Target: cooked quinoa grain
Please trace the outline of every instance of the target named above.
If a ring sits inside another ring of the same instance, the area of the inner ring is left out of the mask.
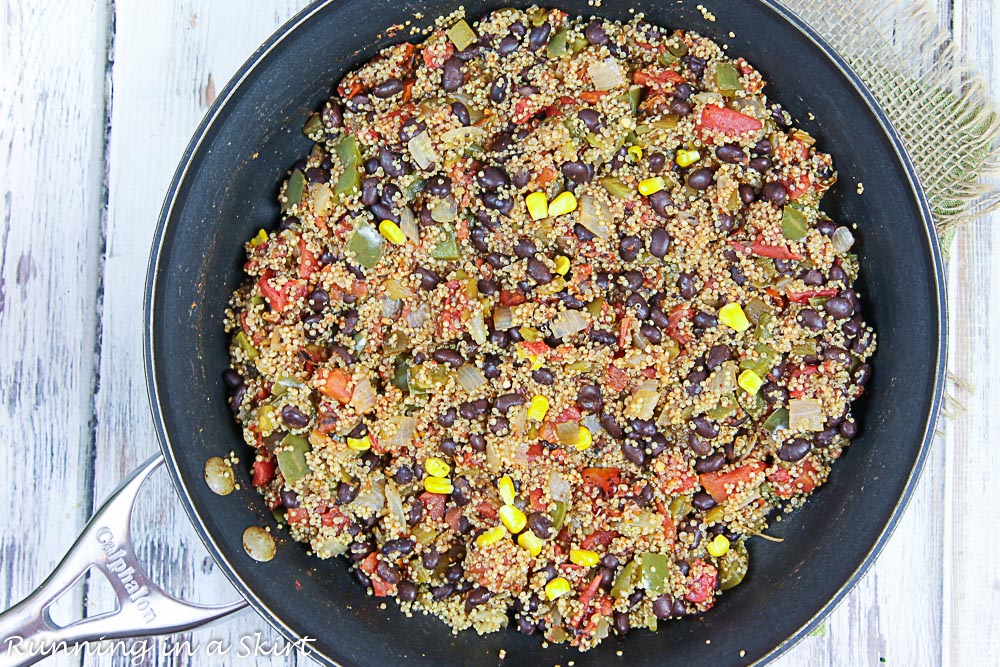
[[[831,159],[763,92],[765,81],[751,65],[695,33],[663,30],[638,18],[625,25],[536,8],[496,11],[473,25],[451,16],[421,44],[398,43],[346,76],[304,129],[316,145],[290,172],[280,192],[281,223],[247,242],[246,283],[233,294],[226,321],[232,365],[225,378],[233,411],[254,451],[253,482],[295,537],[321,558],[344,555],[373,596],[395,596],[403,609],[435,614],[456,630],[497,631],[512,622],[520,632],[589,649],[606,637],[711,608],[719,592],[739,584],[748,568],[747,538],[765,531],[770,513],[798,506],[820,484],[859,429],[849,410],[871,376],[875,336],[861,317],[852,233],[819,210],[820,199],[836,178]]]

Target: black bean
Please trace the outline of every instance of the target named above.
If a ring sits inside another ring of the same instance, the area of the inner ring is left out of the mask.
[[[600,386],[596,384],[589,384],[581,387],[578,392],[577,401],[581,408],[592,412],[596,412],[601,408],[603,400]]]
[[[529,47],[533,50],[537,50],[548,43],[551,31],[551,23],[545,22],[538,26],[533,26],[529,33],[528,40]]]
[[[442,348],[435,351],[432,355],[433,360],[439,363],[446,364],[454,368],[457,368],[463,364],[465,360],[460,353],[454,350],[446,348]]]
[[[379,150],[378,158],[380,165],[387,175],[394,177],[399,177],[405,175],[409,172],[409,165],[403,160],[401,156],[383,146]]]
[[[762,190],[762,196],[767,200],[779,207],[784,206],[788,200],[788,194],[787,190],[783,184],[775,181],[764,183]]]
[[[407,580],[403,580],[397,586],[397,596],[401,601],[410,602],[414,601],[417,598],[418,588],[416,584]]]
[[[453,56],[449,58],[443,63],[441,84],[443,89],[448,92],[454,92],[460,88],[464,82],[463,62],[458,58]]]
[[[832,221],[828,219],[821,219],[816,223],[816,228],[823,236],[831,236],[836,231],[837,225]]]
[[[527,519],[527,526],[536,536],[542,539],[547,539],[551,536],[553,525],[551,520],[545,513],[539,512],[532,512]]]
[[[507,96],[507,81],[502,77],[495,80],[492,84],[489,93],[490,100],[497,104],[503,103]],[[491,146],[491,150],[496,151],[498,150],[495,145]]]
[[[527,401],[523,395],[516,393],[508,393],[497,397],[494,403],[494,407],[501,413],[506,414],[512,407],[522,405]]]
[[[824,278],[822,273],[815,269],[811,269],[804,272],[800,277],[804,284],[811,286],[818,286],[824,284]]]
[[[474,607],[482,605],[492,597],[492,592],[484,586],[479,586],[471,590],[465,600],[465,608],[467,612],[472,610]]]
[[[375,96],[379,98],[384,99],[394,96],[402,92],[404,88],[403,81],[396,77],[392,77],[380,83],[375,85],[372,91]]]
[[[592,177],[592,171],[589,165],[581,161],[570,161],[563,163],[561,170],[562,174],[571,181],[578,184],[583,184],[589,182]]]
[[[452,582],[440,585],[431,587],[432,598],[437,601],[443,600],[452,595],[455,591],[455,586]]]
[[[632,310],[640,321],[647,320],[650,314],[650,309],[648,304],[643,296],[637,293],[634,293],[628,297],[625,303],[626,308]]]
[[[850,317],[854,314],[854,307],[848,299],[840,297],[832,297],[827,300],[823,306],[825,312],[836,319],[846,319]]]
[[[378,189],[379,179],[375,177],[368,177],[362,181],[361,203],[367,206],[371,206],[379,201]]]
[[[687,273],[681,273],[678,277],[677,286],[681,296],[685,299],[692,299],[697,293],[693,274]]]
[[[553,277],[551,271],[544,262],[539,259],[533,257],[527,261],[527,274],[539,284],[546,284],[552,281]]]
[[[610,570],[614,571],[619,567],[620,563],[618,558],[614,554],[610,553],[606,553],[601,560],[602,565]]]
[[[427,129],[427,123],[416,117],[414,117],[407,120],[402,126],[399,132],[400,141],[405,143],[414,137]]]
[[[695,190],[702,191],[706,190],[714,181],[714,171],[708,167],[703,167],[693,171],[688,175],[687,182],[688,186]]]
[[[305,173],[306,180],[310,183],[325,183],[329,181],[330,177],[330,172],[328,169],[324,169],[320,167],[311,167],[306,170]]]
[[[593,109],[589,108],[584,108],[577,113],[577,117],[583,122],[586,127],[593,132],[598,131],[603,125],[603,119],[600,113]]]
[[[594,341],[602,345],[608,346],[617,343],[617,337],[613,332],[601,329],[591,329],[588,336]]]
[[[227,369],[223,374],[223,378],[224,382],[229,389],[234,390],[244,384],[241,376],[235,371],[231,369]]]
[[[696,433],[690,432],[688,438],[687,445],[696,456],[701,457],[708,456],[712,451],[712,445],[698,437]]]
[[[478,178],[479,183],[484,189],[494,191],[503,186],[509,184],[509,178],[506,172],[499,168],[494,166],[487,166],[480,174]]]
[[[281,416],[283,421],[289,426],[293,428],[303,428],[309,424],[311,418],[293,405],[286,405],[281,410]]]
[[[282,490],[279,495],[282,506],[293,509],[299,507],[299,502],[298,495],[296,492],[288,490]]]
[[[702,329],[706,329],[713,328],[718,325],[718,316],[699,310],[692,316],[692,322],[695,327]]]
[[[649,251],[654,257],[661,258],[666,255],[670,247],[671,239],[670,234],[663,227],[658,227],[651,232],[649,246]]]
[[[715,370],[725,362],[731,359],[732,353],[729,347],[723,344],[718,344],[710,348],[706,357],[706,366],[711,370]]]
[[[518,49],[520,45],[520,39],[514,35],[508,35],[501,40],[497,46],[496,51],[502,56],[508,55]]]
[[[537,383],[545,386],[549,386],[553,385],[555,381],[555,377],[551,370],[547,368],[541,368],[532,372],[531,377]]]
[[[400,538],[385,542],[382,549],[384,554],[393,554],[397,553],[403,555],[409,554],[413,551],[415,544],[414,540],[407,538]]]
[[[489,253],[489,246],[486,239],[487,235],[487,230],[482,227],[475,227],[470,230],[469,236],[469,240],[474,249],[481,253]]]
[[[462,102],[457,101],[452,103],[451,108],[452,112],[463,126],[467,126],[471,124],[471,117],[467,108]]]
[[[652,606],[653,613],[659,620],[671,618],[674,599],[671,596],[664,594],[654,600]]]
[[[650,314],[650,320],[653,324],[661,329],[667,328],[670,324],[669,316],[659,307],[652,307]]]
[[[324,125],[329,128],[334,129],[338,128],[342,125],[343,117],[341,107],[337,102],[330,100],[325,105],[321,114]]]
[[[510,422],[505,416],[498,416],[490,420],[490,429],[493,434],[499,436],[506,435],[510,429]]]
[[[722,468],[725,464],[725,455],[721,452],[716,452],[708,456],[700,459],[695,462],[695,470],[699,473],[709,473],[716,472]]]
[[[835,362],[845,364],[849,362],[851,357],[849,352],[843,348],[838,346],[831,346],[824,351],[824,358]]]
[[[772,165],[771,160],[766,157],[757,157],[750,160],[749,166],[757,172],[764,173],[770,169]]]
[[[692,420],[695,425],[695,432],[700,436],[711,439],[716,437],[720,430],[718,425],[714,423],[704,416],[698,416]]]
[[[839,431],[841,435],[850,440],[856,437],[858,432],[857,424],[853,421],[845,420],[839,425]]]
[[[500,358],[496,355],[491,353],[484,356],[481,369],[485,377],[489,379],[497,379],[500,375],[499,366],[501,362]],[[508,338],[513,341],[508,331]]]
[[[853,382],[859,386],[864,386],[869,381],[872,374],[872,367],[867,363],[861,365],[855,372]]]
[[[716,506],[716,502],[711,495],[703,491],[697,491],[692,498],[692,505],[697,509],[703,511],[707,511]]]
[[[624,430],[622,428],[610,413],[601,413],[599,420],[601,425],[611,438],[618,440],[622,440],[625,436]]]
[[[793,462],[800,460],[808,454],[811,449],[811,443],[807,440],[803,438],[795,438],[782,444],[778,452],[778,456],[782,461]]]
[[[638,466],[643,466],[646,462],[646,455],[641,446],[634,445],[627,441],[622,443],[621,448],[624,458],[629,461]]]
[[[745,205],[752,204],[757,198],[757,192],[751,185],[745,183],[738,185],[738,191],[741,202]]]
[[[520,237],[514,247],[514,255],[519,258],[523,259],[532,257],[536,254],[537,250],[535,243],[531,239],[524,237]]]
[[[665,190],[661,190],[647,197],[648,202],[655,213],[661,217],[665,218],[669,216],[668,207],[673,206],[674,202],[670,194]]]
[[[803,324],[808,328],[817,331],[825,329],[826,323],[822,316],[813,309],[807,308],[800,311],[799,318]]]
[[[618,247],[618,253],[622,260],[627,262],[636,260],[643,246],[642,241],[636,236],[626,235],[621,237]]]
[[[359,112],[371,109],[372,105],[370,97],[364,93],[359,93],[348,99],[346,103],[349,109],[354,112]]]
[[[589,22],[585,30],[585,37],[590,45],[604,45],[608,43],[609,39],[607,32],[601,20],[595,18]]]
[[[337,499],[340,504],[351,504],[357,496],[359,492],[359,485],[346,482],[340,482],[337,487]]]
[[[426,188],[427,192],[433,195],[441,197],[446,197],[451,193],[452,187],[452,181],[448,176],[436,175],[427,181]]]
[[[730,143],[718,147],[715,152],[717,158],[723,162],[732,164],[739,163],[744,156],[742,148],[738,144]]]
[[[685,117],[691,114],[693,108],[691,104],[688,100],[674,96],[669,103],[669,109],[671,114],[682,117]]]

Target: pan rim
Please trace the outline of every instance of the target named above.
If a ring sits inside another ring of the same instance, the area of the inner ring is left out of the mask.
[[[870,569],[894,531],[913,494],[926,462],[942,407],[944,382],[948,352],[948,322],[944,262],[927,197],[908,151],[876,97],[849,64],[828,42],[790,10],[775,0],[758,0],[762,11],[770,11],[801,34],[829,59],[860,96],[890,143],[906,177],[905,184],[917,203],[934,276],[937,334],[932,395],[917,456],[888,520],[864,558],[832,596],[805,623],[752,664],[764,664],[781,656],[816,628],[851,591]],[[227,560],[214,537],[206,528],[175,458],[160,406],[160,396],[156,373],[154,317],[157,279],[166,231],[171,223],[178,194],[191,166],[193,156],[199,152],[207,135],[234,94],[273,50],[315,15],[341,0],[315,0],[277,29],[240,67],[223,89],[198,126],[183,153],[168,188],[155,230],[147,269],[143,309],[143,356],[148,399],[158,442],[166,463],[166,469],[188,517],[206,548],[230,582],[257,613],[289,641],[299,640],[299,635],[255,594],[253,588]],[[343,663],[313,647],[309,656],[338,667]]]

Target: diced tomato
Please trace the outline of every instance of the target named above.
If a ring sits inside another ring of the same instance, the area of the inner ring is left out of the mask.
[[[439,31],[432,40],[428,40],[427,45],[422,51],[423,62],[428,68],[435,69],[442,67],[445,61],[449,59],[454,53],[454,46],[450,40],[444,35],[443,31]]]
[[[793,201],[798,199],[813,188],[812,175],[809,172],[802,174],[792,180],[785,180],[784,184],[789,197]]]
[[[663,86],[666,84],[678,84],[684,82],[684,77],[679,73],[670,69],[661,69],[657,68],[649,71],[643,70],[636,71],[632,77],[635,84],[649,86]]]
[[[635,320],[631,315],[627,315],[619,321],[618,344],[619,348],[625,348],[630,346],[630,341],[631,331]]]
[[[445,521],[454,531],[458,532],[461,526],[461,520],[463,516],[463,510],[459,507],[450,507],[445,514]]]
[[[617,532],[606,530],[596,530],[586,537],[581,543],[581,549],[592,549],[596,546],[605,547],[609,545],[614,538],[618,536]]]
[[[801,303],[807,302],[810,298],[821,297],[832,297],[837,295],[838,291],[836,288],[829,288],[827,289],[808,290],[803,292],[788,292],[787,297],[790,302]]]
[[[585,481],[600,488],[604,494],[608,496],[612,495],[616,488],[621,482],[620,469],[616,467],[606,467],[602,468],[594,467],[583,468],[581,473]]]
[[[359,563],[359,568],[367,574],[371,575],[375,573],[377,568],[378,558],[376,553],[371,553]]]
[[[352,379],[351,375],[345,370],[337,368],[322,368],[317,371],[315,375],[318,390],[321,394],[335,399],[346,405],[351,399],[352,395],[352,390],[350,386]]]
[[[813,364],[805,364],[800,367],[791,369],[789,372],[790,377],[806,376],[813,375],[819,372],[819,365]]]
[[[717,105],[706,105],[703,109],[696,130],[703,140],[709,140],[708,133],[721,133],[728,139],[736,138],[743,134],[759,131],[763,126],[759,120],[723,106]]]
[[[762,471],[765,467],[759,461],[743,465],[732,470],[701,474],[699,477],[701,484],[717,503],[725,501],[729,496],[732,490],[743,484],[747,483],[752,477]]]
[[[391,593],[393,586],[377,576],[372,576],[370,579],[372,584],[373,594],[376,597],[386,597]]]
[[[532,509],[535,511],[541,512],[546,510],[546,504],[540,499],[543,494],[543,489],[539,488],[535,488],[529,494],[529,503]]]
[[[537,356],[543,355],[552,349],[543,341],[539,340],[537,341],[524,341],[518,344],[527,352]]]
[[[598,573],[591,581],[587,587],[580,596],[579,601],[583,611],[579,617],[574,621],[574,625],[578,625],[583,618],[588,616],[587,611],[590,601],[599,588],[603,577],[601,573]]]
[[[272,458],[271,460],[255,461],[253,465],[252,484],[257,487],[263,486],[275,478],[276,461]]]
[[[749,252],[752,254],[773,259],[801,261],[804,257],[785,248],[780,246],[770,246],[763,244],[759,239],[748,245],[739,241],[730,241],[730,245],[739,252],[745,253]]]
[[[559,441],[558,434],[555,423],[552,421],[546,420],[538,427],[538,438],[543,441],[552,444],[557,444]]]
[[[298,274],[300,278],[307,279],[311,276],[314,271],[318,268],[319,264],[314,253],[309,250],[304,239],[300,238],[298,244],[299,253],[298,268]]]
[[[672,516],[662,501],[658,500],[656,501],[657,509],[664,518],[663,522],[664,526],[664,535],[666,540],[671,544],[676,541],[676,527]]]
[[[617,392],[624,391],[628,385],[629,381],[628,376],[625,372],[613,364],[609,364],[607,371],[607,384],[609,388]]]
[[[577,421],[581,419],[582,415],[579,409],[575,406],[570,406],[558,415],[553,421],[558,424],[566,422]]]
[[[436,494],[425,491],[418,497],[424,505],[425,512],[432,518],[436,520],[443,519],[445,512],[445,505],[446,499],[444,495],[440,494]]]
[[[476,505],[476,510],[479,515],[490,520],[495,520],[498,515],[498,508],[490,502],[482,501]]]
[[[349,520],[342,512],[335,508],[332,508],[327,511],[320,514],[321,524],[324,526],[331,527],[336,526],[342,528],[346,526]]]
[[[668,319],[667,334],[681,345],[686,345],[690,340],[689,334],[680,327],[681,322],[690,318],[693,314],[693,310],[685,304],[679,304],[671,310]]]
[[[282,312],[287,305],[288,301],[287,290],[287,284],[280,288],[271,284],[269,276],[263,276],[257,281],[262,295],[274,311],[278,312]]]
[[[536,179],[539,185],[545,185],[555,179],[556,175],[555,170],[549,167],[544,167]]]
[[[692,569],[701,569],[704,570],[692,581],[688,587],[688,592],[684,596],[686,600],[695,603],[703,602],[713,596],[718,578],[718,572],[715,567],[698,559]]]
[[[608,94],[608,91],[603,91],[596,90],[592,91],[585,91],[580,93],[579,96],[580,100],[591,104],[595,104]]]
[[[521,98],[515,103],[512,118],[514,123],[519,125],[523,124],[532,118],[539,110],[537,104],[531,96]]]
[[[540,443],[533,443],[528,449],[526,455],[529,460],[532,460],[542,455],[544,448]]]
[[[508,306],[518,305],[524,303],[526,299],[525,294],[519,290],[501,290],[499,300],[501,305]]]
[[[301,508],[286,508],[285,522],[290,525],[294,525],[307,523],[309,514],[308,510]]]

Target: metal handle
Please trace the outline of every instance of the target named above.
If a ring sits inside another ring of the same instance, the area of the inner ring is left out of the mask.
[[[175,598],[153,583],[136,558],[131,539],[130,523],[135,502],[140,488],[152,472],[164,462],[161,455],[150,459],[124,481],[91,519],[66,555],[45,582],[24,600],[0,615],[0,667],[34,664],[60,646],[72,647],[86,641],[95,641],[178,632],[202,625],[246,607],[248,603],[242,599],[227,605],[213,607],[194,604]],[[82,577],[92,565],[100,570],[113,586],[119,606],[113,611],[82,619],[65,626],[55,624],[49,613],[49,606]]]

